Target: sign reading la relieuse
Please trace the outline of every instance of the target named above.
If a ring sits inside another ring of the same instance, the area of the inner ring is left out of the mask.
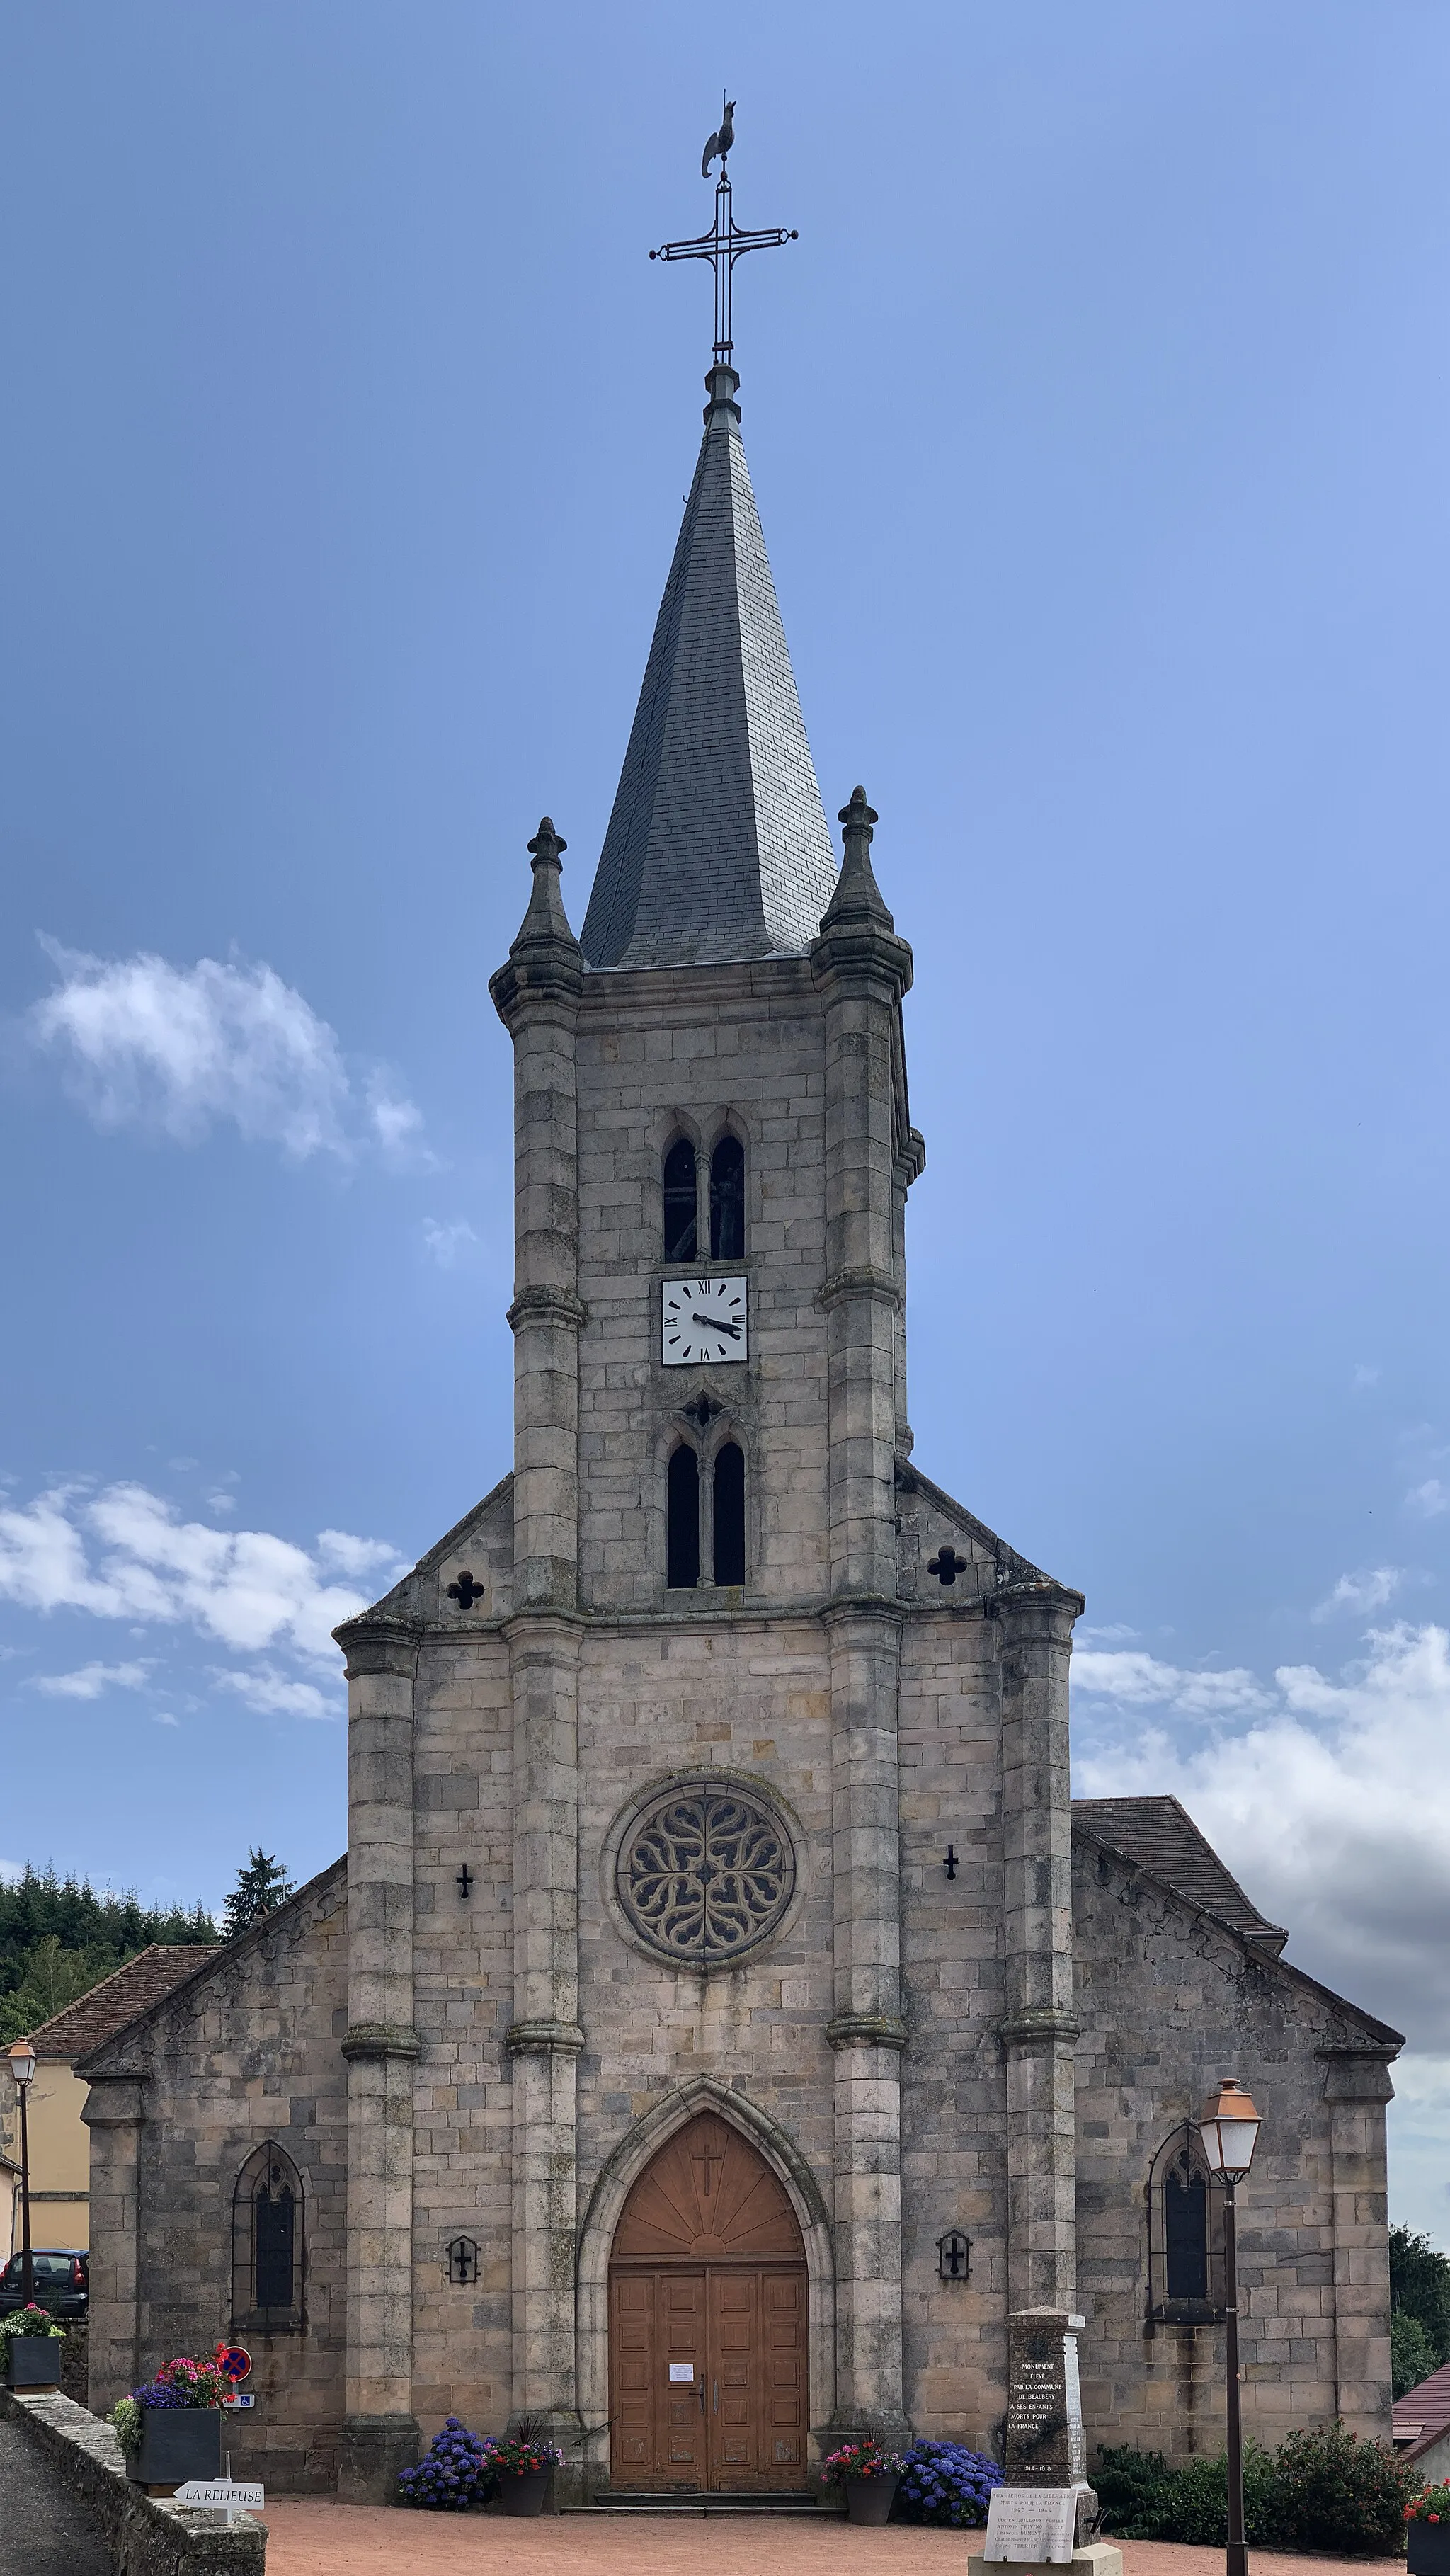
[[[213,2509],[227,2509],[229,2521],[237,2510],[257,2511],[264,2508],[264,2487],[262,2483],[222,2478],[213,2480],[191,2479],[176,2488],[173,2500],[178,2504]]]

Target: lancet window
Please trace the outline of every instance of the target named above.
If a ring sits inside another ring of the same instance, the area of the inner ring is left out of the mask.
[[[292,2161],[274,2141],[266,2141],[247,2158],[235,2181],[232,2218],[232,2323],[235,2331],[300,2332],[305,2324],[304,2299],[305,2268],[304,2197],[301,2176]]]
[[[686,1138],[680,1138],[666,1151],[663,1167],[663,1253],[666,1261],[691,1260],[697,1255],[697,1159],[694,1145]]]
[[[722,1135],[710,1159],[710,1247],[712,1260],[725,1261],[743,1257],[745,1249],[745,1157],[743,1145],[733,1134]]]

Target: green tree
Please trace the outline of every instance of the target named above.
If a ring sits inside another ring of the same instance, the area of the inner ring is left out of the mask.
[[[44,1935],[29,1954],[23,1983],[0,2001],[0,2046],[31,2032],[84,1995],[120,1963],[115,1951],[64,1948],[55,1933]]]
[[[1435,2249],[1424,2234],[1415,2234],[1402,2225],[1389,2230],[1391,2310],[1418,2322],[1432,2354],[1429,2369],[1438,2368],[1450,2359],[1450,2258]]]
[[[215,1943],[219,1938],[218,1927],[199,1899],[194,1907],[143,1908],[133,1892],[97,1891],[91,1883],[26,1864],[16,1879],[0,1885],[0,2046],[24,2035],[73,2002],[125,1960],[151,1944]]]
[[[239,1871],[236,1884],[225,1900],[225,1937],[235,1938],[282,1905],[294,1891],[293,1883],[286,1878],[284,1866],[257,1847],[249,1850],[247,1864]]]
[[[1400,2308],[1391,2312],[1392,2395],[1396,2401],[1421,2384],[1438,2366],[1434,2349],[1419,2318]]]

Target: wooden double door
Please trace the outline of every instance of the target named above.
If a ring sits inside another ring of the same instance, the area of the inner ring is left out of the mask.
[[[621,2489],[758,2492],[804,2487],[807,2475],[808,2381],[807,2276],[799,2230],[783,2189],[755,2150],[722,2120],[706,2113],[668,2143],[633,2188],[616,2232],[610,2279],[611,2483]]]

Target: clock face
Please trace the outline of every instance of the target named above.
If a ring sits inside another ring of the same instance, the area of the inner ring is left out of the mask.
[[[665,1365],[716,1364],[747,1359],[747,1281],[742,1275],[666,1281],[662,1290],[662,1357]]]

